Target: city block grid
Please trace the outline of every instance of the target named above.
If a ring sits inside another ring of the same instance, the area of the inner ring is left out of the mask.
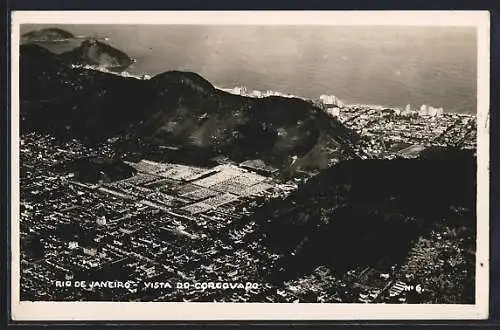
[[[187,301],[266,302],[406,302],[410,294],[419,293],[420,287],[411,285],[413,273],[424,268],[429,274],[438,272],[444,261],[437,254],[437,244],[447,244],[436,231],[428,238],[419,240],[408,256],[406,262],[388,273],[382,273],[373,268],[351,269],[343,278],[336,278],[327,267],[320,266],[311,273],[283,283],[268,283],[263,275],[281,256],[268,250],[258,237],[252,236],[260,224],[248,220],[255,209],[275,198],[283,198],[298,188],[298,179],[284,180],[277,175],[278,171],[257,161],[248,161],[237,164],[223,158],[217,160],[219,164],[210,168],[148,160],[126,161],[137,172],[131,177],[111,182],[104,173],[96,184],[82,182],[63,165],[83,157],[114,157],[114,144],[122,138],[117,137],[97,146],[89,147],[76,140],[61,142],[49,134],[32,132],[20,136],[20,231],[21,249],[20,288],[21,300],[49,301]],[[344,105],[324,96],[318,105],[348,127],[358,132],[363,138],[356,151],[361,158],[380,159],[413,158],[429,146],[449,146],[476,150],[476,119],[474,115],[447,113],[437,111],[383,108],[367,105]]]

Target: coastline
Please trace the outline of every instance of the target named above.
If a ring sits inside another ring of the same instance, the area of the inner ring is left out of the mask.
[[[232,94],[253,98],[262,98],[274,96],[289,98],[294,98],[306,101],[312,101],[328,110],[333,108],[344,109],[351,109],[353,108],[371,110],[391,110],[401,115],[417,115],[426,116],[416,109],[408,109],[408,104],[406,107],[402,106],[393,106],[377,104],[351,103],[347,103],[333,94],[327,95],[320,95],[314,99],[272,90],[263,91],[257,90],[251,90],[244,86],[238,86],[231,88],[218,86],[213,84],[216,89]],[[132,78],[140,80],[149,80],[154,76],[147,74],[133,74],[127,71],[118,72],[114,72],[102,67],[98,67],[90,65],[71,65],[71,68],[75,69],[79,68],[89,70],[94,70],[127,78]],[[447,111],[442,108],[434,108],[442,110],[441,114],[426,114],[431,117],[443,115],[456,115],[462,117],[476,117],[476,114],[451,111]],[[134,63],[138,60],[133,59]],[[421,106],[427,107],[425,104]],[[432,106],[428,108],[433,108]]]

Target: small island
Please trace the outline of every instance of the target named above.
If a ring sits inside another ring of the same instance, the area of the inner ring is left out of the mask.
[[[23,42],[66,42],[71,39],[73,39],[76,37],[73,34],[65,30],[57,28],[47,28],[28,32],[22,35]]]
[[[136,61],[135,60],[123,52],[107,44],[94,39],[83,40],[80,46],[70,51],[60,54],[60,57],[65,63],[78,66],[90,66],[117,72],[123,71]]]

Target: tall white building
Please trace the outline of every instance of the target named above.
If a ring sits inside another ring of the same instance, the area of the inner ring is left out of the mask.
[[[422,115],[427,115],[428,113],[428,109],[427,105],[423,104],[420,108],[419,114]]]
[[[426,114],[433,117],[436,116],[441,116],[443,113],[443,108],[435,108],[431,106],[430,105],[427,109],[427,113]]]
[[[107,221],[106,223],[106,218],[103,214],[103,216],[97,218],[96,222],[97,224],[102,226],[106,225]]]
[[[331,107],[326,110],[326,112],[332,116],[337,117],[340,115],[340,109],[337,107]]]
[[[69,249],[74,249],[78,248],[79,245],[77,241],[70,241],[69,244]]]
[[[93,247],[84,247],[83,250],[84,253],[88,255],[95,256],[97,253],[97,248]]]
[[[325,105],[335,106],[339,107],[342,106],[342,102],[334,95],[321,95],[319,99]]]
[[[260,97],[259,98],[263,96],[262,94],[263,93],[257,90],[255,90],[252,92],[252,96],[256,97]]]

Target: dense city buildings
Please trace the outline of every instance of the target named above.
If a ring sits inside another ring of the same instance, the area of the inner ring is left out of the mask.
[[[476,117],[470,114],[444,113],[439,109],[425,106],[425,112],[408,109],[386,108],[380,106],[362,105],[346,105],[330,108],[328,104],[321,104],[326,112],[340,120],[345,126],[354,130],[362,136],[364,141],[362,148],[365,154],[362,158],[384,158],[391,159],[397,156],[410,158],[415,157],[423,150],[430,147],[451,147],[462,149],[475,150],[477,133],[476,122]]]
[[[428,147],[455,147],[461,149],[476,150],[476,118],[474,114],[462,113],[444,112],[443,108],[439,108],[423,104],[418,109],[414,109],[408,104],[404,109],[387,107],[376,105],[354,104],[347,104],[334,95],[322,95],[313,103],[322,108],[327,113],[341,122],[347,127],[354,130],[363,137],[362,146],[358,151],[358,155],[362,158],[386,158],[391,159],[396,156],[407,157],[415,157],[423,150]],[[270,96],[301,98],[297,96],[271,91],[250,91],[245,87],[236,87],[232,89],[223,89],[234,94],[260,98]]]
[[[148,160],[120,159],[121,174],[112,173],[100,162],[91,162],[75,167],[74,163],[86,159],[107,159],[116,157],[114,144],[120,137],[109,139],[107,143],[90,147],[75,140],[61,141],[50,135],[32,132],[23,134],[20,141],[21,189],[21,300],[206,301],[259,302],[405,302],[423,294],[427,279],[420,274],[434,274],[443,265],[437,249],[425,249],[431,244],[446,244],[446,251],[461,248],[442,239],[450,231],[447,227],[416,244],[404,265],[393,268],[392,273],[380,273],[373,268],[351,269],[342,277],[335,277],[327,267],[320,266],[311,273],[280,283],[267,283],[265,274],[281,256],[272,252],[259,240],[249,239],[259,225],[247,216],[272,199],[283,198],[297,189],[299,179],[281,179],[278,170],[257,159],[236,164],[224,158],[218,159],[218,165],[207,167]],[[476,146],[476,120],[474,116],[450,113],[425,113],[360,105],[342,105],[327,97],[323,97],[326,111],[363,137],[355,152],[363,159],[415,158],[427,147],[451,147],[474,150]],[[417,282],[412,275],[417,267],[420,271]]]
[[[198,282],[229,281],[236,283],[258,282],[258,270],[264,269],[273,256],[255,245],[244,245],[241,240],[254,229],[255,223],[242,223],[243,216],[269,199],[285,195],[297,187],[292,183],[281,183],[239,166],[224,164],[209,169],[178,164],[158,163],[146,160],[127,164],[136,169],[136,174],[128,178],[108,183],[104,175],[97,183],[77,182],[78,172],[65,172],[65,165],[82,156],[104,156],[107,147],[94,150],[73,141],[61,144],[49,136],[34,133],[23,136],[21,143],[22,155],[21,241],[25,247],[22,253],[22,295],[24,299],[42,299],[49,296],[56,300],[91,299],[106,299],[104,291],[90,292],[87,288],[73,289],[70,295],[54,286],[56,281],[67,279],[98,279],[100,274],[116,274],[118,279],[135,283],[133,290],[141,291],[137,298],[149,300],[158,299],[168,300],[187,299],[195,294],[172,290],[148,292],[143,283],[164,282],[168,278],[172,285],[195,278]],[[112,298],[118,300],[127,298],[131,291],[125,289]],[[244,290],[224,299],[247,300],[236,295],[250,295]],[[208,292],[215,299],[222,293]],[[265,290],[261,287],[253,290]]]
[[[230,317],[228,310],[241,307],[242,318],[307,318],[344,318],[337,304],[363,305],[355,318],[384,318],[384,307],[363,304],[420,304],[424,306],[398,306],[394,318],[435,317],[441,312],[421,314],[425,305],[444,304],[471,317],[486,316],[481,285],[489,250],[483,243],[488,198],[482,198],[488,150],[477,148],[488,128],[482,77],[481,52],[489,36],[478,33],[488,28],[471,17],[469,26],[394,26],[384,18],[375,27],[321,17],[293,25],[233,24],[234,14],[222,25],[197,17],[187,24],[120,24],[105,16],[106,25],[81,21],[51,26],[51,19],[40,22],[16,15],[18,42],[12,38],[19,89],[12,111],[14,139],[13,156],[19,155],[19,166],[13,168],[12,260],[13,294],[13,318],[29,320],[59,316],[68,319],[181,319],[188,314],[167,307],[156,314],[146,302],[194,302],[177,305],[186,310],[204,301],[203,313],[193,318],[213,319]],[[92,315],[79,309],[79,302],[97,302],[99,306]],[[56,308],[34,313],[38,304]]]

